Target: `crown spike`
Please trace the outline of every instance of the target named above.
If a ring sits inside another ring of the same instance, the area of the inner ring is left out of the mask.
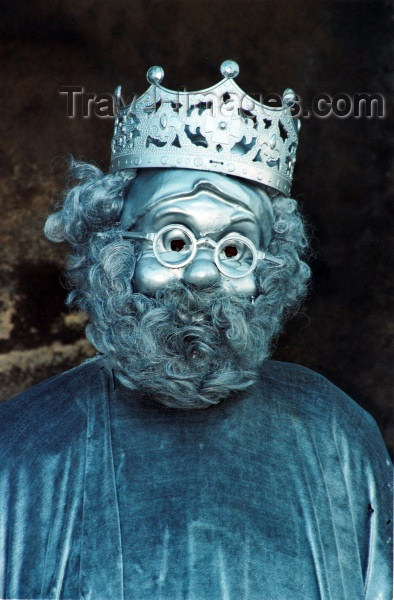
[[[226,60],[221,63],[220,70],[223,77],[227,78],[232,79],[238,76],[239,72],[239,66],[237,62],[233,60]]]
[[[160,66],[153,66],[148,69],[146,77],[148,82],[153,85],[157,85],[161,83],[163,81],[164,77],[164,71],[162,67]]]
[[[282,97],[284,105],[290,108],[294,105],[297,99],[296,93],[291,88],[287,88],[283,93]]]
[[[119,112],[121,105],[121,96],[122,88],[119,84],[115,89],[114,91],[115,103],[115,107],[116,113],[120,113]]]

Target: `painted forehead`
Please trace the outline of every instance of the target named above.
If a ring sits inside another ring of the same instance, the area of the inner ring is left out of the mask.
[[[253,213],[259,223],[266,241],[270,240],[273,221],[273,214],[271,202],[268,195],[259,187],[252,184],[244,183],[240,180],[232,177],[210,172],[182,169],[145,169],[137,175],[127,196],[121,222],[123,227],[130,228],[151,209],[166,200],[185,199],[189,196],[193,196],[201,190],[210,191],[235,207],[241,207]]]

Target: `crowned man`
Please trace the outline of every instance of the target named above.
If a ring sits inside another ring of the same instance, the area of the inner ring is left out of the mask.
[[[111,600],[390,600],[390,462],[374,421],[347,396],[321,376],[301,366],[269,360],[270,347],[284,320],[304,296],[310,273],[303,259],[307,245],[303,223],[295,201],[289,197],[299,129],[289,110],[294,94],[287,89],[282,108],[269,108],[246,97],[234,81],[239,69],[234,61],[224,61],[220,84],[200,92],[179,94],[162,87],[163,70],[155,66],[148,71],[149,90],[131,107],[118,106],[110,173],[105,175],[95,166],[74,162],[71,173],[80,182],[66,193],[61,209],[47,219],[46,234],[53,241],[67,240],[73,246],[68,270],[69,300],[89,313],[87,336],[98,351],[98,356],[23,393],[0,408],[1,435],[0,474],[0,598],[51,598]]]

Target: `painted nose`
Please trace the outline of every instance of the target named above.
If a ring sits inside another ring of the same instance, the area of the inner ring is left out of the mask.
[[[183,280],[198,289],[203,289],[209,287],[217,282],[218,282],[220,275],[215,263],[210,259],[203,257],[196,257],[192,263],[187,266],[183,274]]]

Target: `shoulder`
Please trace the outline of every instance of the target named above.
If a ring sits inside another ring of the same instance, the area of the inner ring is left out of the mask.
[[[358,416],[367,420],[371,417],[353,400],[344,392],[322,375],[299,364],[269,360],[264,363],[261,373],[261,380],[265,385],[272,389],[285,401],[293,403],[300,409],[304,408],[313,413],[316,408],[320,415],[330,414],[334,411],[349,413],[352,417]]]
[[[53,443],[57,438],[66,440],[68,436],[72,437],[85,428],[89,399],[103,393],[108,380],[102,358],[97,358],[85,362],[77,367],[42,382],[0,405],[0,439],[2,451],[7,449],[11,451],[14,445],[29,447],[30,440],[36,444],[39,438],[45,446],[45,440],[50,438]]]
[[[293,419],[305,424],[309,429],[314,429],[329,436],[334,436],[338,439],[344,438],[356,440],[373,448],[377,438],[381,436],[373,417],[344,392],[322,375],[310,369],[297,364],[270,360],[263,365],[261,376],[262,389],[268,393],[274,404],[279,404],[281,412],[289,414]]]
[[[316,473],[322,472],[325,479],[333,478],[333,485],[343,479],[350,490],[354,488],[354,494],[372,500],[378,496],[386,507],[389,503],[390,490],[388,486],[391,475],[391,462],[381,434],[373,417],[346,394],[322,375],[299,365],[268,360],[263,369],[253,404],[254,408],[262,406],[261,412],[286,449],[287,456],[305,468],[305,464],[313,465]]]
[[[85,389],[95,385],[99,373],[103,368],[103,358],[99,357],[84,362],[80,365],[72,369],[59,374],[33,386],[15,397],[0,404],[0,412],[5,419],[8,415],[21,409],[31,407],[31,410],[44,409],[47,402],[53,405],[61,405],[64,401],[69,402],[80,397],[83,397]]]

